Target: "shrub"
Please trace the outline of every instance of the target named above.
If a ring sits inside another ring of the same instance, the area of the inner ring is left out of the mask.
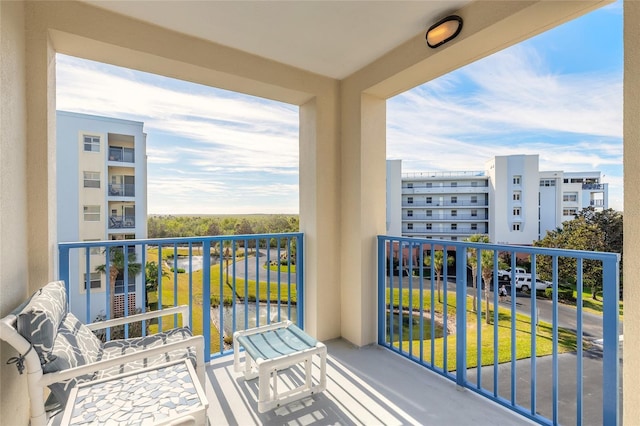
[[[180,273],[184,273],[186,272],[184,268],[177,268],[177,272]],[[169,271],[174,272],[174,268],[173,267],[169,269],[171,270]]]
[[[561,301],[573,302],[575,299],[573,295],[573,290],[571,287],[563,286],[558,286],[558,300]],[[552,298],[553,294],[553,289],[548,287],[545,291],[545,296],[550,299]]]

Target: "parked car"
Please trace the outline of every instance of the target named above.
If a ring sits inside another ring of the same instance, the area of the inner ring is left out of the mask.
[[[531,276],[516,276],[516,290],[524,292],[529,292],[533,288],[532,283]],[[535,283],[535,291],[543,291],[548,287],[552,286],[552,282],[546,281],[536,278]]]
[[[519,276],[530,276],[530,275],[524,268],[520,267],[516,267],[515,269],[515,273],[516,277]],[[499,277],[503,277],[505,276],[510,278],[511,276],[511,268],[506,268],[508,269],[502,269],[498,270],[498,275]]]

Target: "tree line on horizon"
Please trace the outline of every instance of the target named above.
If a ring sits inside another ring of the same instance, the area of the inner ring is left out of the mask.
[[[218,216],[179,216],[169,215],[149,216],[147,222],[148,238],[164,238],[230,235],[242,235],[299,232],[299,215],[273,214],[260,215]]]

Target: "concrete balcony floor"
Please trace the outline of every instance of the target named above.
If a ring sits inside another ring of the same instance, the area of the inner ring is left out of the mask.
[[[214,359],[206,369],[206,391],[209,402],[208,416],[211,425],[312,425],[370,425],[383,424],[388,425],[411,424],[438,425],[505,425],[534,424],[528,420],[468,390],[459,390],[454,383],[388,350],[375,346],[356,348],[344,340],[327,341],[327,389],[322,393],[261,414],[257,410],[257,379],[245,381],[241,373],[234,373],[232,356]],[[287,372],[281,381],[286,390]]]

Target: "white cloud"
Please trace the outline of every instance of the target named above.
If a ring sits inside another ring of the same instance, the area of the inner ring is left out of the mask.
[[[297,107],[107,65],[57,54],[57,109],[142,121],[147,134],[148,180],[148,212],[153,213],[252,213],[279,212],[294,213],[298,212],[298,112]],[[256,181],[261,185],[246,184]],[[293,178],[296,184],[288,183]],[[277,197],[278,203],[272,201]]]
[[[553,72],[536,50],[521,44],[474,63],[462,69],[391,99],[388,103],[387,148],[388,158],[403,158],[403,172],[483,170],[485,161],[496,155],[540,154],[540,170],[587,171],[591,170],[618,169],[621,176],[622,154],[622,74],[564,74]],[[622,209],[622,186],[611,185],[610,204],[615,208]]]

